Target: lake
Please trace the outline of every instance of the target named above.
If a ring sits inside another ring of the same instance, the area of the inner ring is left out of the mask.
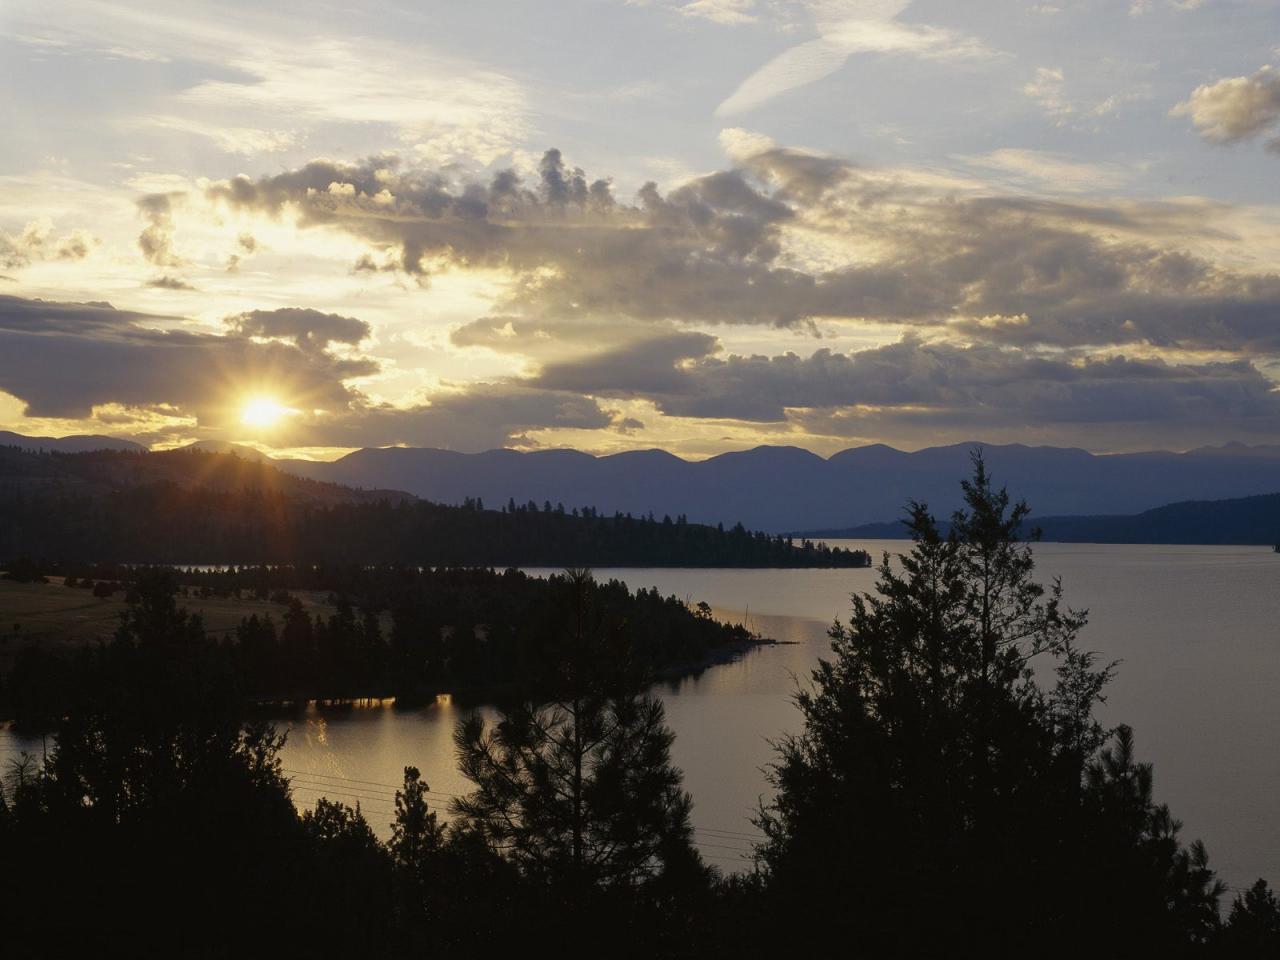
[[[1205,840],[1213,866],[1228,884],[1242,888],[1260,876],[1280,882],[1280,818],[1273,807],[1280,790],[1280,753],[1275,744],[1280,715],[1280,556],[1265,548],[1233,547],[1041,544],[1036,547],[1039,578],[1062,577],[1068,603],[1091,611],[1081,644],[1121,663],[1104,710],[1103,721],[1134,726],[1140,759],[1154,763],[1156,794],[1184,824],[1183,838]],[[741,866],[755,829],[748,820],[767,787],[761,768],[773,758],[769,740],[799,728],[799,716],[789,697],[827,648],[826,630],[834,618],[847,616],[850,593],[873,588],[874,570],[811,570],[599,569],[595,575],[711,603],[716,613],[790,644],[758,648],[735,661],[657,688],[677,736],[673,751],[693,799],[697,842],[710,862],[727,870]],[[286,722],[290,732],[283,758],[301,804],[323,794],[360,805],[384,835],[404,765],[419,766],[441,806],[468,786],[453,767],[452,730],[463,709],[444,697],[435,705],[413,712],[382,707],[310,712]],[[0,730],[0,755],[40,745]],[[831,542],[898,553],[905,542]]]

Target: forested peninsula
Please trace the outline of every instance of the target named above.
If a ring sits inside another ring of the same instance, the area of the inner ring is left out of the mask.
[[[502,572],[482,568],[250,567],[215,570],[46,566],[23,561],[5,572],[0,595],[16,625],[0,635],[0,716],[33,731],[54,725],[79,690],[103,688],[103,678],[130,667],[137,641],[161,622],[184,641],[171,652],[191,668],[230,678],[242,698],[264,706],[322,701],[333,705],[393,697],[401,707],[422,704],[445,692],[490,697],[545,695],[554,684],[554,664],[565,655],[564,638],[586,628],[605,646],[613,668],[637,683],[692,673],[766,641],[741,625],[716,621],[709,607],[641,587],[633,591],[620,580],[599,581],[582,569],[540,578],[512,569]],[[40,624],[22,626],[23,608],[41,591],[82,594],[91,604],[125,600],[111,640],[60,631],[61,636],[42,635]],[[192,608],[210,596],[244,604],[244,615],[232,629],[212,630]]]

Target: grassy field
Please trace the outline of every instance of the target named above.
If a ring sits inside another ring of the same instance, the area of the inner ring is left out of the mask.
[[[90,590],[66,587],[61,578],[50,577],[48,584],[22,583],[0,580],[0,671],[7,670],[11,658],[23,647],[38,644],[49,649],[109,639],[114,635],[125,606],[122,591],[111,598],[94,597]],[[207,633],[216,636],[232,632],[243,618],[255,613],[261,616],[269,613],[278,623],[286,609],[280,604],[263,600],[191,596],[179,599],[179,605],[203,616]],[[332,612],[325,593],[300,591],[295,594],[313,616]]]

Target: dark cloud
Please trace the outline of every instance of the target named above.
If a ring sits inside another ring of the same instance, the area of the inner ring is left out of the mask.
[[[606,350],[652,338],[655,334],[655,324],[593,317],[581,317],[567,320],[513,315],[484,316],[461,326],[451,333],[450,342],[457,347],[483,347],[496,352],[531,357],[559,359],[589,351]]]
[[[240,264],[245,258],[254,254],[258,249],[258,242],[251,233],[242,233],[237,237],[236,250],[228,255],[225,269],[229,272],[236,272]]]
[[[94,407],[111,404],[197,418],[202,436],[218,436],[221,429],[234,426],[244,399],[260,392],[276,397],[296,411],[273,440],[287,445],[354,446],[405,444],[472,450],[503,446],[525,432],[549,427],[603,429],[612,426],[615,417],[590,398],[568,391],[542,389],[518,383],[481,383],[439,392],[424,402],[404,408],[373,402],[345,381],[379,372],[372,360],[335,358],[327,349],[333,343],[355,345],[369,335],[368,324],[355,318],[303,309],[253,311],[227,318],[229,334],[220,336],[182,331],[183,318],[118,310],[104,302],[64,303],[0,296],[0,389],[25,402],[27,417],[89,418]]]
[[[174,229],[172,214],[174,202],[184,197],[183,193],[155,193],[142,196],[135,204],[146,225],[138,237],[138,245],[145,259],[159,267],[182,266],[182,260],[172,251],[172,240]]]
[[[256,180],[241,177],[209,187],[208,196],[231,207],[279,215],[287,206],[297,210],[303,226],[332,225],[356,234],[385,249],[397,248],[401,267],[409,273],[422,274],[426,257],[438,256],[463,265],[504,266],[520,272],[558,263],[576,273],[606,264],[634,271],[644,270],[661,248],[671,247],[671,263],[698,250],[713,260],[771,259],[777,252],[777,225],[790,217],[789,208],[749,185],[740,171],[714,174],[662,197],[654,184],[644,186],[637,205],[617,204],[606,180],[587,181],[581,171],[568,169],[557,151],[548,151],[541,164],[539,188],[530,190],[513,171],[500,172],[487,184],[452,185],[444,175],[406,170],[392,157],[378,157],[353,166],[319,161],[298,170]]]
[[[547,365],[536,383],[606,397],[650,400],[665,414],[683,417],[814,424],[836,418],[853,425],[863,416],[891,432],[898,417],[918,427],[931,420],[942,426],[963,421],[971,429],[1020,425],[1033,429],[1055,424],[1216,424],[1230,436],[1233,429],[1253,434],[1280,429],[1280,397],[1271,381],[1248,361],[1178,365],[1157,359],[1046,354],[986,345],[966,346],[907,337],[898,343],[848,354],[821,349],[809,356],[718,356],[715,340],[693,335],[662,337],[578,362]]]
[[[476,452],[510,445],[528,431],[548,428],[603,429],[613,425],[614,417],[591,398],[569,392],[538,389],[511,383],[476,383],[455,392],[437,393],[426,403],[404,408],[387,405],[355,404],[341,415],[297,424],[291,428],[290,442],[299,445],[336,446],[384,446],[400,444]]]
[[[443,174],[407,169],[390,156],[353,164],[321,162],[259,181],[241,177],[209,187],[209,195],[222,203],[275,215],[294,208],[304,226],[329,225],[365,239],[378,253],[362,256],[355,269],[383,269],[390,264],[422,278],[432,260],[510,270],[517,276],[504,307],[512,316],[611,323],[621,320],[799,325],[823,318],[933,326],[950,323],[1000,342],[1073,346],[1138,344],[1243,353],[1277,347],[1272,320],[1280,309],[1280,275],[1248,274],[1185,252],[1186,239],[1237,243],[1194,203],[1071,202],[1015,197],[949,195],[834,159],[774,148],[746,160],[741,168],[702,176],[664,195],[650,182],[631,204],[615,203],[607,183],[567,166],[557,150],[544,155],[536,190],[507,170],[484,184],[456,184]],[[787,231],[793,227],[837,250],[849,265],[820,268],[787,250]]]
[[[703,333],[690,332],[667,334],[594,355],[584,360],[548,364],[536,382],[543,387],[612,396],[650,398],[685,394],[691,386],[690,372],[681,362],[706,357],[717,349],[717,338]]]
[[[246,391],[272,391],[294,404],[343,409],[358,398],[342,381],[378,372],[376,364],[366,359],[338,359],[325,353],[276,342],[258,343],[244,336],[219,336],[183,331],[183,319],[117,310],[105,303],[59,303],[0,296],[0,388],[26,403],[26,416],[87,418],[94,406],[114,403],[140,407],[166,406],[213,422]],[[162,323],[172,329],[154,329]]]
[[[273,310],[255,310],[227,317],[224,322],[238,334],[248,337],[289,339],[300,349],[311,352],[323,352],[333,343],[356,345],[371,336],[371,328],[367,322],[355,318],[303,308],[282,308]]]
[[[151,288],[164,289],[176,291],[193,291],[198,288],[179,278],[168,275],[161,276],[148,280],[145,285]]]

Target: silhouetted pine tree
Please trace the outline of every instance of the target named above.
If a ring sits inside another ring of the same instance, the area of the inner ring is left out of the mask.
[[[1263,879],[1258,879],[1253,886],[1235,899],[1218,944],[1218,954],[1226,960],[1280,956],[1280,902]]]
[[[563,582],[571,621],[552,669],[555,675],[538,683],[538,689],[554,691],[550,697],[507,707],[491,728],[476,714],[461,721],[455,734],[460,769],[477,788],[452,804],[461,831],[516,867],[525,881],[550,894],[575,927],[635,931],[623,952],[629,955],[638,943],[653,943],[660,929],[678,929],[680,913],[707,891],[708,874],[692,844],[691,801],[669,756],[673,735],[666,725],[662,702],[639,694],[610,628],[589,606],[593,583],[586,571],[570,571]]]
[[[854,597],[851,619],[831,629],[833,656],[815,669],[812,686],[797,693],[805,731],[782,740],[771,778],[779,792],[757,820],[768,837],[758,853],[772,908],[794,928],[843,937],[872,956],[1072,954],[1098,936],[1117,957],[1162,949],[1167,956],[1206,940],[1218,891],[1199,846],[1185,851],[1176,840],[1176,825],[1139,784],[1121,804],[1108,804],[1107,794],[1133,779],[1131,744],[1121,735],[1116,750],[1094,760],[1107,735],[1093,715],[1112,670],[1075,645],[1086,615],[1065,607],[1058,582],[1046,588],[1034,580],[1034,555],[1020,533],[1029,509],[993,487],[980,456],[975,456],[973,479],[964,484],[966,508],[955,514],[945,538],[925,505],[912,502],[908,520],[915,544],[898,569],[885,556],[875,594]],[[1031,669],[1037,659],[1053,666],[1056,684],[1038,685]],[[746,927],[747,942],[770,943],[769,929]]]
[[[418,876],[424,875],[432,858],[438,854],[443,840],[444,829],[439,825],[437,814],[429,809],[427,800],[428,784],[421,779],[420,770],[409,765],[404,770],[403,787],[395,793],[395,814],[389,848],[398,865]]]

